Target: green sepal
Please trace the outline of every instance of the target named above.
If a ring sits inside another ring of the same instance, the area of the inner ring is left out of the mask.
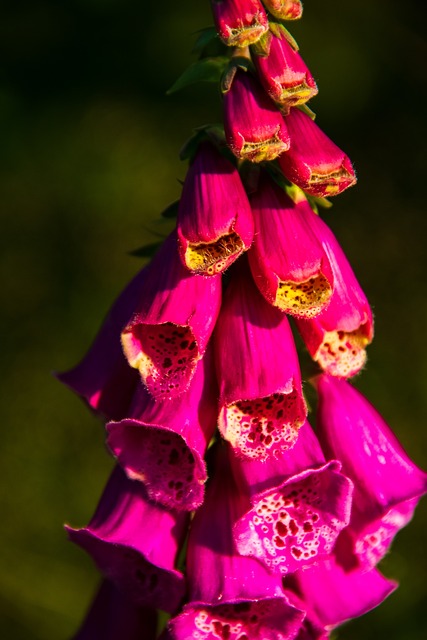
[[[157,241],[143,246],[139,248],[129,252],[128,254],[134,257],[143,258],[150,258],[154,256],[154,255],[163,243],[163,239],[162,241]]]
[[[175,218],[177,217],[179,205],[180,200],[176,200],[167,206],[161,213],[161,217],[168,219]]]
[[[280,38],[284,37],[290,45],[295,51],[299,50],[298,44],[293,36],[283,24],[279,22],[270,22],[269,26],[270,30],[276,37]]]
[[[229,58],[225,56],[221,56],[217,57],[206,57],[191,64],[167,91],[166,94],[170,95],[192,84],[200,82],[209,82],[218,83],[229,61]]]
[[[222,94],[227,93],[230,89],[236,73],[238,69],[242,70],[245,72],[251,72],[255,74],[255,68],[250,58],[245,56],[235,55],[229,60],[227,65],[224,69],[223,73],[221,77],[220,86]]]
[[[192,159],[197,151],[199,145],[204,141],[209,140],[218,148],[224,147],[226,144],[224,131],[222,125],[205,125],[194,130],[193,134],[184,144],[180,151],[179,156],[181,160],[192,160]]]
[[[307,199],[311,207],[318,212],[318,208],[329,209],[333,206],[333,203],[328,199],[324,197],[320,197],[312,196],[304,192]]]
[[[250,48],[252,53],[259,57],[266,57],[269,55],[272,36],[270,31],[266,31],[256,43],[252,44]]]
[[[301,105],[297,105],[296,109],[297,108],[307,115],[314,121],[315,121],[316,117],[316,113],[307,106],[307,104],[299,104]]]

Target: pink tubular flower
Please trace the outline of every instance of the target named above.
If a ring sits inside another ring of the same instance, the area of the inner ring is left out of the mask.
[[[255,43],[268,29],[268,19],[264,8],[259,0],[211,0],[212,9],[216,28],[221,39],[226,45],[231,46],[243,47]]]
[[[301,0],[263,0],[263,2],[271,14],[280,19],[287,20],[295,20],[301,18],[303,10]]]
[[[81,627],[72,640],[80,640],[124,640],[155,640],[156,636],[157,622],[158,615],[155,609],[134,606],[125,595],[120,592],[110,581],[104,579],[99,590]]]
[[[227,290],[216,328],[214,344],[220,399],[219,429],[224,438],[229,441],[239,455],[266,460],[293,446],[298,436],[298,429],[306,419],[306,408],[302,393],[299,365],[291,330],[286,316],[266,302],[256,288],[249,275],[245,262],[235,272]]]
[[[347,378],[358,373],[366,362],[366,347],[373,339],[373,325],[372,312],[368,301],[356,278],[346,257],[335,237],[327,226],[317,215],[312,218],[312,230],[322,242],[330,262],[334,279],[334,291],[328,306],[320,315],[311,319],[296,319],[297,326],[312,358],[330,375]]]
[[[253,237],[253,221],[249,202],[237,169],[209,143],[203,143],[199,148],[195,159],[188,171],[184,185],[178,213],[177,228],[180,255],[184,264],[190,271],[203,275],[214,275],[223,271],[244,251],[251,245]]]
[[[120,419],[126,415],[135,389],[138,383],[139,377],[136,371],[129,366],[124,356],[120,342],[120,335],[123,328],[130,319],[136,308],[145,282],[149,277],[149,271],[147,267],[137,274],[124,290],[113,304],[93,344],[84,358],[75,368],[65,373],[57,374],[57,378],[79,395],[83,397],[90,407],[108,419]]]
[[[281,155],[279,161],[280,167],[285,177],[311,195],[325,197],[337,195],[356,183],[355,173],[348,156],[335,145],[323,132],[308,115],[294,107],[286,118],[286,122],[291,142],[289,151]]]
[[[407,455],[383,419],[367,400],[346,381],[332,378],[322,374],[314,380],[319,395],[318,424],[319,438],[326,455],[342,461],[344,472],[354,481],[355,487],[352,515],[349,530],[353,543],[353,550],[363,566],[373,566],[385,555],[395,534],[409,521],[420,498],[427,490],[427,475],[418,468]]]
[[[142,484],[128,479],[120,467],[116,467],[108,483],[94,516],[87,527],[79,529],[66,528],[70,539],[88,552],[102,573],[109,579],[136,605],[158,608],[174,613],[183,597],[186,588],[183,575],[174,568],[177,555],[184,538],[187,522],[187,514],[169,511],[150,502],[146,496],[145,488]]]
[[[317,86],[311,73],[299,54],[289,43],[285,37],[271,34],[268,49],[268,55],[254,55],[253,59],[263,86],[272,99],[277,102],[287,111],[292,107],[305,103],[318,93]]]
[[[237,549],[242,555],[255,557],[271,571],[286,575],[318,561],[330,553],[339,533],[350,522],[351,499],[353,487],[352,482],[339,472],[342,465],[336,461],[325,463],[320,447],[307,422],[300,430],[298,439],[291,453],[285,452],[281,458],[267,463],[234,461],[235,472],[240,480],[239,485],[247,487],[253,507],[236,522],[234,532]],[[260,491],[263,486],[269,487]]]
[[[295,591],[298,597],[294,604],[305,608],[307,612],[307,621],[313,622],[313,627],[318,629],[322,627],[327,631],[331,631],[339,625],[353,618],[361,616],[381,604],[398,586],[395,582],[387,579],[377,570],[364,571],[359,568],[352,571],[345,571],[333,553],[326,559],[306,569],[298,571],[292,575],[286,577],[284,581],[284,587],[292,603],[291,589]],[[324,636],[315,634],[306,636],[307,638],[323,638]]]
[[[235,75],[231,87],[224,95],[224,128],[228,144],[236,157],[254,162],[269,161],[274,159],[289,149],[289,136],[283,116],[254,77],[248,72],[238,70]]]
[[[286,193],[264,174],[260,179],[257,192],[251,198],[255,229],[254,243],[248,254],[249,262],[254,280],[266,300],[283,311],[297,317],[309,318],[318,315],[328,304],[332,295],[334,279],[328,255],[321,240],[313,229],[316,216],[302,193],[297,202],[293,201]]]
[[[232,529],[233,523],[246,501],[237,488],[227,467],[224,453],[225,446],[221,444],[217,448],[216,468],[203,505],[195,514],[188,543],[187,562],[189,589],[189,603],[184,606],[183,612],[169,623],[169,633],[174,640],[187,640],[192,637],[201,640],[212,640],[219,638],[230,640],[291,640],[296,637],[304,616],[302,611],[290,605],[283,593],[280,579],[272,575],[255,560],[238,555],[233,542]]]
[[[122,332],[122,345],[129,364],[140,371],[143,382],[154,397],[168,399],[175,397],[187,389],[198,362],[204,353],[218,314],[221,300],[221,281],[219,275],[209,278],[189,274],[188,270],[183,266],[178,254],[176,234],[172,232],[150,265],[150,277],[145,280],[138,307],[134,315]]]
[[[206,468],[203,457],[207,446],[215,430],[217,415],[217,398],[212,363],[207,354],[199,363],[187,392],[171,400],[155,401],[142,386],[136,395],[128,419],[107,424],[108,438],[108,445],[130,478],[144,482],[150,498],[174,509],[193,510],[200,506],[203,500],[205,482],[207,477]]]

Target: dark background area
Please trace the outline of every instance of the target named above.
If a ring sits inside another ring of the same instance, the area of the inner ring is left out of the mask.
[[[208,0],[148,2],[144,0],[3,1],[0,11],[0,131],[1,274],[3,305],[1,317],[3,392],[1,452],[0,636],[13,640],[62,640],[70,637],[81,619],[99,578],[85,554],[65,541],[62,522],[84,525],[91,516],[113,461],[105,454],[103,428],[80,401],[56,381],[50,372],[69,368],[82,358],[113,298],[143,263],[127,253],[169,231],[170,225],[159,220],[160,211],[178,196],[186,169],[177,152],[194,127],[220,119],[220,98],[214,86],[202,85],[166,98],[165,91],[190,62],[196,31],[212,23]],[[319,86],[320,94],[311,104],[320,126],[352,157],[358,174],[358,185],[336,199],[325,217],[340,240],[372,304],[376,318],[376,338],[369,350],[369,364],[356,384],[382,412],[416,463],[427,469],[426,394],[427,390],[426,297],[426,261],[425,172],[426,15],[423,2],[388,0],[354,2],[306,0],[303,21],[289,26]],[[337,636],[345,640],[420,640],[427,637],[426,501],[421,503],[413,523],[399,535],[381,570],[402,585],[380,609],[343,628]]]

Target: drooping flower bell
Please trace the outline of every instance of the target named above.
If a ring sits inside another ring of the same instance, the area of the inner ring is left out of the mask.
[[[249,252],[248,257],[254,281],[266,300],[283,311],[297,317],[309,318],[317,315],[326,308],[331,298],[334,284],[334,278],[328,255],[319,236],[313,229],[313,220],[316,216],[301,191],[295,202],[265,174],[261,174],[257,191],[252,195],[251,202],[255,226],[255,233],[253,246]]]
[[[139,379],[137,372],[129,366],[123,353],[120,341],[121,332],[132,316],[137,306],[146,281],[150,276],[149,268],[145,267],[136,275],[119,296],[112,306],[94,342],[83,360],[73,369],[64,373],[57,374],[57,378],[85,400],[91,408],[106,418],[118,420],[126,415]]]
[[[306,637],[315,639],[325,637],[318,631],[323,628],[328,633],[341,624],[353,618],[363,615],[383,602],[398,586],[396,582],[386,579],[376,568],[366,571],[359,568],[348,572],[342,567],[334,552],[327,558],[307,568],[286,577],[284,581],[285,590],[289,595],[289,590],[293,590],[299,598],[295,604],[304,608],[308,614],[306,620],[312,623],[312,627],[315,633]],[[341,536],[346,535],[344,530]]]
[[[427,490],[427,474],[421,471],[407,455],[383,419],[367,400],[348,382],[322,374],[314,380],[319,396],[318,417],[317,421],[319,438],[326,456],[341,460],[343,471],[354,481],[355,487],[352,514],[348,532],[352,540],[353,550],[363,567],[373,566],[385,555],[395,535],[411,518],[419,499]]]
[[[305,103],[318,93],[317,86],[310,71],[298,52],[293,48],[284,35],[279,33],[270,34],[267,46],[267,54],[258,55],[255,50],[253,58],[260,80],[270,97],[281,106],[284,111],[289,112],[290,108]]]
[[[101,572],[136,605],[157,608],[173,613],[179,605],[185,593],[185,585],[184,576],[175,569],[176,558],[185,536],[189,516],[184,512],[177,512],[163,508],[148,500],[144,484],[129,479],[118,465],[111,475],[96,511],[87,528],[76,529],[66,526],[69,538],[88,552]]]
[[[253,223],[250,205],[238,172],[231,162],[227,159],[209,143],[202,143],[199,147],[194,161],[189,168],[185,181],[178,211],[177,232],[181,258],[184,264],[191,272],[203,275],[213,275],[223,272],[244,251],[251,245],[253,237]]]
[[[240,487],[249,493],[252,506],[235,524],[234,531],[237,549],[242,555],[255,557],[271,571],[286,575],[320,560],[330,553],[339,533],[350,521],[351,500],[353,488],[352,482],[340,472],[341,464],[336,461],[326,463],[318,442],[308,422],[300,428],[298,439],[292,450],[267,463],[232,459],[234,470]]]
[[[290,142],[286,123],[281,113],[255,78],[248,72],[237,70],[230,87],[224,95],[224,127],[227,141],[232,151],[238,158],[254,162],[271,161],[289,149]]]
[[[286,122],[290,138],[290,150],[280,156],[279,163],[284,176],[311,195],[325,197],[337,195],[356,183],[356,176],[349,157],[334,144],[308,115],[297,108],[292,108],[286,118]]]
[[[372,340],[374,331],[372,313],[368,300],[356,278],[348,261],[337,240],[325,223],[317,215],[311,220],[313,232],[320,238],[329,259],[334,279],[334,292],[326,309],[319,315],[310,319],[297,319],[296,324],[311,356],[327,373],[339,377],[350,377],[358,373],[366,363],[366,348]]]
[[[158,615],[156,609],[152,608],[135,606],[124,593],[115,587],[113,583],[108,580],[103,580],[98,592],[79,631],[73,636],[73,640],[122,640],[156,640]]]
[[[150,498],[172,509],[194,510],[203,502],[204,486],[207,476],[204,454],[215,430],[217,418],[217,398],[212,359],[207,352],[199,363],[188,390],[176,398],[169,400],[154,400],[141,385],[136,395],[128,417],[120,422],[111,422],[106,426],[108,434],[107,444],[130,478],[144,482]]]
[[[203,355],[215,324],[221,301],[221,281],[219,275],[208,278],[198,275],[190,274],[183,265],[178,254],[176,233],[172,233],[166,241],[149,266],[151,276],[145,280],[140,292],[139,304],[132,318],[122,332],[122,345],[129,364],[140,371],[142,379],[148,390],[155,398],[170,399],[184,392],[188,387],[198,362]]]
[[[295,20],[301,18],[303,10],[303,8],[301,0],[263,0],[263,2],[271,14],[280,19],[287,20]]]
[[[268,18],[260,0],[211,0],[212,10],[217,31],[219,36],[226,45],[241,47],[247,46],[257,41],[268,29]]]
[[[258,640],[293,640],[297,635],[304,617],[304,612],[291,605],[283,592],[280,577],[271,575],[257,560],[239,555],[234,545],[232,529],[234,521],[246,506],[248,500],[237,488],[227,464],[226,445],[219,443],[216,448],[215,469],[208,488],[204,504],[196,512],[190,532],[187,555],[187,570],[189,589],[189,602],[185,605],[181,614],[169,622],[169,636],[174,640],[187,640],[191,638],[210,640],[217,638],[232,640]]]
[[[219,429],[224,438],[230,442],[239,455],[266,460],[293,446],[298,436],[298,428],[305,422],[307,409],[302,394],[300,369],[292,334],[286,315],[266,302],[257,289],[251,278],[247,262],[242,258],[233,269],[232,278],[227,290],[215,331],[214,340],[216,367],[219,386]]]

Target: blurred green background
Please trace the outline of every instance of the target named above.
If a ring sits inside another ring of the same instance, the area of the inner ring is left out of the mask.
[[[167,98],[164,93],[190,61],[196,31],[212,23],[208,0],[148,2],[144,0],[3,0],[0,11],[0,153],[1,231],[3,416],[1,456],[0,633],[7,640],[62,640],[70,637],[81,619],[99,578],[87,556],[67,542],[61,524],[84,525],[91,515],[112,464],[103,446],[103,428],[81,402],[55,380],[50,372],[70,368],[84,354],[113,298],[143,263],[127,253],[169,231],[167,224],[159,221],[159,212],[178,196],[186,168],[178,159],[178,150],[193,127],[220,119],[220,99],[214,86],[197,86]],[[376,317],[376,339],[369,351],[369,366],[356,383],[379,408],[416,462],[427,469],[427,432],[425,426],[425,400],[427,393],[426,282],[425,152],[426,18],[423,0],[372,0],[368,3],[306,0],[304,20],[290,27],[318,83],[321,94],[310,104],[318,115],[318,123],[353,159],[360,179],[357,187],[339,197],[325,217],[340,239],[373,306]],[[421,503],[413,523],[400,534],[381,569],[401,582],[401,588],[378,610],[345,627],[338,636],[344,639],[418,640],[427,637],[426,502]]]

